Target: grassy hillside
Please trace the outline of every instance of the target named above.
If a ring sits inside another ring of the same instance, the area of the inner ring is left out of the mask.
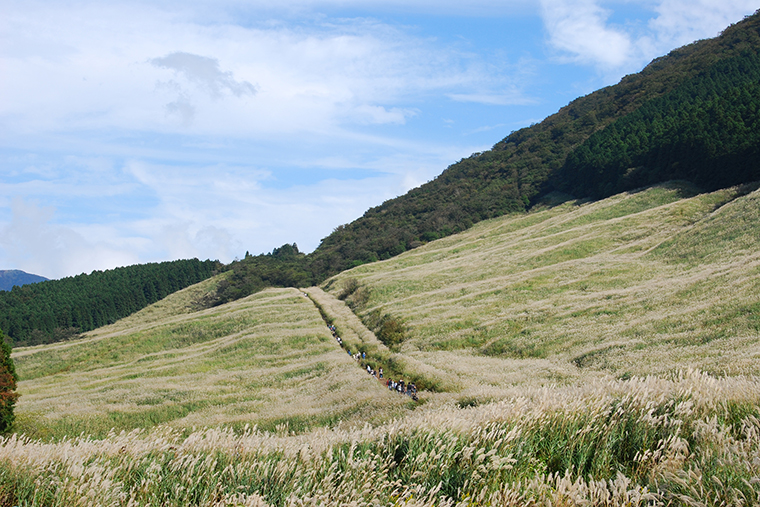
[[[758,456],[760,452],[760,384],[756,379],[712,377],[691,373],[669,379],[634,379],[623,381],[590,381],[576,387],[545,389],[519,388],[504,402],[463,409],[450,408],[419,411],[411,416],[376,427],[341,428],[298,435],[274,434],[247,429],[241,432],[212,428],[184,432],[167,428],[110,435],[102,440],[84,436],[45,444],[22,437],[0,440],[0,500],[6,505],[58,507],[114,505],[183,507],[189,505],[216,507],[325,505],[460,506],[601,506],[605,507],[723,505],[748,506],[760,503]]]
[[[14,350],[19,375],[19,430],[28,434],[0,439],[0,505],[55,506],[88,505],[244,506],[285,505],[606,505],[757,505],[760,501],[760,342],[759,302],[760,189],[743,186],[700,195],[688,184],[670,183],[593,202],[562,201],[561,196],[528,214],[484,221],[467,232],[433,242],[384,262],[359,267],[330,279],[323,288],[272,289],[200,312],[193,309],[224,282],[220,276],[195,285],[110,326],[86,334],[82,340]],[[389,391],[363,371],[331,337],[325,321],[333,322],[348,349],[366,351],[368,361],[387,365],[389,374],[427,381],[435,390],[422,393],[420,404]],[[365,327],[350,306],[376,331]]]
[[[570,383],[589,376],[663,375],[688,365],[717,374],[760,374],[760,220],[760,193],[752,187],[737,187],[697,196],[689,185],[672,183],[591,203],[568,202],[522,215],[486,221],[461,234],[439,240],[390,260],[355,268],[328,280],[327,291],[338,296],[349,281],[356,279],[360,288],[346,299],[369,324],[385,314],[403,323],[407,331],[397,350],[445,373],[474,392],[489,385],[491,392],[508,383]]]
[[[399,411],[406,401],[388,393],[364,374],[335,343],[315,306],[296,289],[271,289],[227,305],[199,312],[189,312],[192,302],[219,280],[212,280],[183,291],[116,324],[86,334],[83,339],[47,346],[15,349],[13,357],[20,375],[21,401],[17,408],[19,430],[38,437],[85,434],[105,436],[111,429],[148,428],[165,422],[181,428],[223,424],[238,428],[251,423],[273,431],[278,425],[295,432],[319,425],[333,425],[345,420],[380,421]]]

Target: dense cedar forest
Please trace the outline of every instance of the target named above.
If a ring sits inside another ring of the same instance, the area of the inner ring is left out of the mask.
[[[83,332],[114,322],[159,300],[176,291],[209,278],[221,265],[215,261],[201,261],[194,259],[131,266],[37,283],[0,292],[0,327],[11,339],[14,346],[34,345],[64,340]]]
[[[246,257],[223,268],[230,271],[204,303],[207,307],[235,300],[270,286],[309,286],[356,265],[392,257],[422,244],[464,230],[482,220],[525,210],[556,190],[577,198],[598,198],[673,179],[687,180],[705,191],[760,180],[760,11],[727,28],[719,37],[690,44],[654,61],[639,73],[624,77],[619,83],[577,99],[542,122],[512,133],[487,152],[475,154],[450,166],[434,180],[371,209],[354,222],[337,227],[309,256],[299,252],[296,245],[284,245],[268,254]],[[160,282],[172,276],[150,275],[130,277],[125,273],[107,272],[26,287],[0,294],[0,327],[20,345],[58,340],[74,331],[87,330],[113,321],[211,274],[215,266],[208,260],[195,279],[178,283]],[[135,271],[161,268],[134,267]]]
[[[603,198],[628,190],[671,179],[687,180],[706,190],[713,190],[760,179],[760,54],[747,52],[739,57],[720,62],[663,97],[647,102],[637,110],[596,133],[568,156],[555,181],[556,186],[572,194]]]

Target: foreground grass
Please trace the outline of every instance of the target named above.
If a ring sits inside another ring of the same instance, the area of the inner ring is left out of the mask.
[[[673,378],[593,381],[580,388],[525,388],[500,402],[464,409],[448,406],[425,410],[393,423],[358,429],[319,430],[303,435],[279,435],[248,428],[242,435],[229,430],[205,429],[187,435],[169,428],[113,434],[103,439],[84,437],[48,444],[14,436],[0,442],[0,504],[32,506],[141,505],[183,506],[338,505],[756,505],[760,500],[760,384],[756,379],[722,378],[692,372]]]

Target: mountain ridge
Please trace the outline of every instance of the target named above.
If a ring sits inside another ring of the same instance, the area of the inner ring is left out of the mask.
[[[645,103],[663,96],[720,61],[749,52],[756,56],[760,47],[760,13],[756,13],[728,27],[716,38],[699,41],[677,49],[654,60],[640,72],[626,76],[618,83],[574,100],[538,124],[515,131],[485,152],[474,154],[450,166],[433,180],[400,196],[368,210],[361,218],[342,226],[326,237],[310,256],[310,265],[317,278],[323,278],[358,264],[391,257],[425,242],[469,228],[473,223],[507,213],[524,211],[552,190],[569,190],[552,176],[563,167],[566,157],[595,133],[638,109]],[[574,188],[576,197],[593,197],[595,192]],[[643,183],[647,185],[674,178],[668,175]],[[760,178],[757,173],[750,180]]]
[[[49,279],[41,276],[14,269],[15,270],[0,270],[0,290],[5,291],[10,291],[15,286],[22,286],[27,284],[36,283],[49,280]]]
[[[309,255],[299,252],[296,244],[286,244],[268,254],[249,256],[216,269],[230,271],[199,307],[208,307],[233,301],[270,286],[300,287],[319,283],[336,274],[356,266],[393,257],[431,241],[464,231],[481,221],[513,213],[523,213],[553,193],[569,198],[594,199],[675,179],[690,181],[704,191],[760,180],[760,11],[726,28],[718,37],[689,44],[653,61],[640,72],[623,77],[619,83],[578,98],[538,124],[515,131],[487,151],[471,155],[448,167],[437,178],[367,211],[358,220],[339,226]],[[53,314],[66,316],[57,327],[71,330],[74,321],[86,320],[87,326],[73,326],[91,330],[90,322],[107,323],[124,313],[106,310],[83,310],[74,315],[65,297],[44,302]],[[0,326],[15,339],[27,339],[34,331],[0,321]],[[56,325],[46,323],[43,335],[28,343],[56,340]],[[97,312],[90,317],[79,314]]]

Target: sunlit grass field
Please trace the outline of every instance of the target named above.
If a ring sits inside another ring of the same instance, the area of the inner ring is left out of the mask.
[[[356,310],[364,318],[374,312],[389,313],[407,324],[407,338],[399,351],[433,367],[472,390],[498,390],[501,386],[515,384],[566,384],[597,376],[664,375],[689,366],[717,375],[760,374],[760,193],[749,188],[734,188],[708,194],[693,195],[688,187],[672,183],[591,203],[567,203],[518,216],[500,218],[479,224],[465,233],[430,243],[396,258],[346,271],[326,283],[327,292],[338,296],[348,280],[354,278],[370,293],[367,303]]]
[[[574,506],[757,505],[760,500],[760,382],[739,377],[720,379],[692,372],[677,377],[594,381],[571,387],[513,389],[503,401],[464,408],[454,406],[416,411],[405,418],[379,425],[315,430],[299,435],[265,432],[247,427],[237,432],[222,428],[207,428],[186,432],[164,426],[152,430],[115,433],[98,440],[86,436],[48,443],[12,436],[0,444],[0,504],[12,506],[221,506],[310,505],[467,506]]]
[[[88,434],[103,436],[112,429],[148,428],[164,422],[180,428],[225,425],[240,427],[252,423],[274,430],[278,425],[292,431],[347,421],[381,421],[394,415],[405,403],[373,383],[339,348],[312,302],[296,289],[272,289],[224,306],[198,312],[188,312],[187,293],[179,293],[144,311],[145,319],[139,314],[89,334],[84,339],[48,346],[17,349],[13,355],[21,380],[19,390],[22,396],[17,409],[18,429],[38,437]]]
[[[217,308],[199,310],[198,304],[220,279],[211,279],[173,295],[135,315],[70,342],[13,350],[20,377],[17,434],[0,441],[0,506],[80,506],[451,505],[575,506],[760,505],[760,192],[750,187],[700,194],[681,184],[668,184],[595,202],[537,206],[531,213],[486,221],[461,234],[436,241],[389,260],[361,266],[326,281],[321,287],[268,290]],[[334,324],[348,350],[366,352],[368,364],[425,387],[418,403],[386,389],[363,370],[334,340],[325,322]],[[405,341],[388,346],[362,323],[385,313],[405,325]],[[341,301],[353,279],[360,288]]]

